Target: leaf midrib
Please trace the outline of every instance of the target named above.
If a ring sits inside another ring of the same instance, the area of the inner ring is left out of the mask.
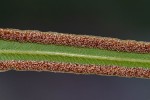
[[[51,55],[52,55],[56,56],[54,55],[61,56],[75,57],[86,58],[94,59],[105,60],[109,60],[118,61],[122,61],[137,62],[146,63],[150,63],[150,60],[137,59],[129,58],[122,58],[116,57],[102,56],[88,55],[79,54],[71,53],[57,52],[42,51],[38,51],[26,50],[19,50],[21,51],[17,50],[0,50],[1,55],[2,54],[7,54],[5,55],[10,54],[21,54],[19,55],[23,54],[36,55],[48,55],[46,56]]]

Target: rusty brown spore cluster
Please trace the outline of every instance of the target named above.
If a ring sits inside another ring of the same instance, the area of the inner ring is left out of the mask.
[[[72,34],[65,34],[54,32],[44,32],[36,31],[26,30],[8,29],[0,29],[0,39],[8,40],[12,40],[22,42],[30,42],[34,43],[51,44],[61,45],[70,46],[81,47],[96,48],[110,50],[119,51],[128,52],[145,53],[150,53],[150,43],[148,42],[140,42],[132,40],[122,40],[114,38],[101,37],[97,36],[78,35]]]
[[[126,77],[131,77],[146,78],[150,78],[150,71],[149,69],[137,68],[128,68],[124,67],[110,66],[90,65],[86,64],[77,64],[67,63],[57,62],[39,61],[17,61],[11,60],[13,61],[0,61],[0,70],[3,71],[13,70],[22,71],[43,71],[60,72],[67,73],[84,74],[88,74],[105,75],[117,76]]]

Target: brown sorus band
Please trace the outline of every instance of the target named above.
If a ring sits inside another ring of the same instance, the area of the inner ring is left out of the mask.
[[[120,51],[127,52],[145,53],[150,53],[150,43],[148,42],[143,42],[131,40],[122,40],[114,38],[110,38],[95,36],[80,35],[70,34],[65,34],[54,32],[44,32],[36,31],[26,30],[8,29],[0,29],[0,39],[9,40],[13,40],[21,42],[30,42],[46,44],[50,44],[63,45],[70,46],[83,47],[96,48],[110,50]],[[44,33],[46,34],[43,34]]]
[[[131,77],[146,78],[150,78],[150,71],[149,69],[137,68],[128,68],[124,67],[110,66],[92,65],[84,64],[64,63],[58,62],[38,61],[16,61],[13,60],[9,61],[0,61],[0,71],[16,70],[19,71],[45,71],[58,72],[62,72],[80,74],[88,74],[105,75],[117,76],[126,77]]]

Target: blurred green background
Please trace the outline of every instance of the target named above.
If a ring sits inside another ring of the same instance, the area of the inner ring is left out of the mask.
[[[150,0],[0,0],[0,28],[10,28],[25,29],[45,31],[53,31],[67,33],[82,34],[104,36],[109,37],[113,37],[123,39],[131,39],[143,41],[150,41],[149,36],[150,38]],[[150,80],[133,78],[108,77],[104,76],[90,75],[81,75],[65,74],[45,72],[37,73],[39,72],[24,72],[8,71],[10,72],[0,73],[0,99],[3,100],[51,100],[49,99],[56,100],[148,100],[150,97]]]

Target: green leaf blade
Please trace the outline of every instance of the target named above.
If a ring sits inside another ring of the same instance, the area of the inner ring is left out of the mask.
[[[4,60],[2,61],[9,60],[27,60],[42,61],[46,61],[65,62],[70,63],[89,64],[102,65],[107,66],[111,65],[115,66],[128,67],[135,67],[150,68],[150,54],[143,54],[133,53],[121,52],[106,50],[102,50],[94,48],[89,48],[65,46],[55,45],[53,44],[49,45],[33,43],[21,43],[12,41],[0,40],[0,60]]]

